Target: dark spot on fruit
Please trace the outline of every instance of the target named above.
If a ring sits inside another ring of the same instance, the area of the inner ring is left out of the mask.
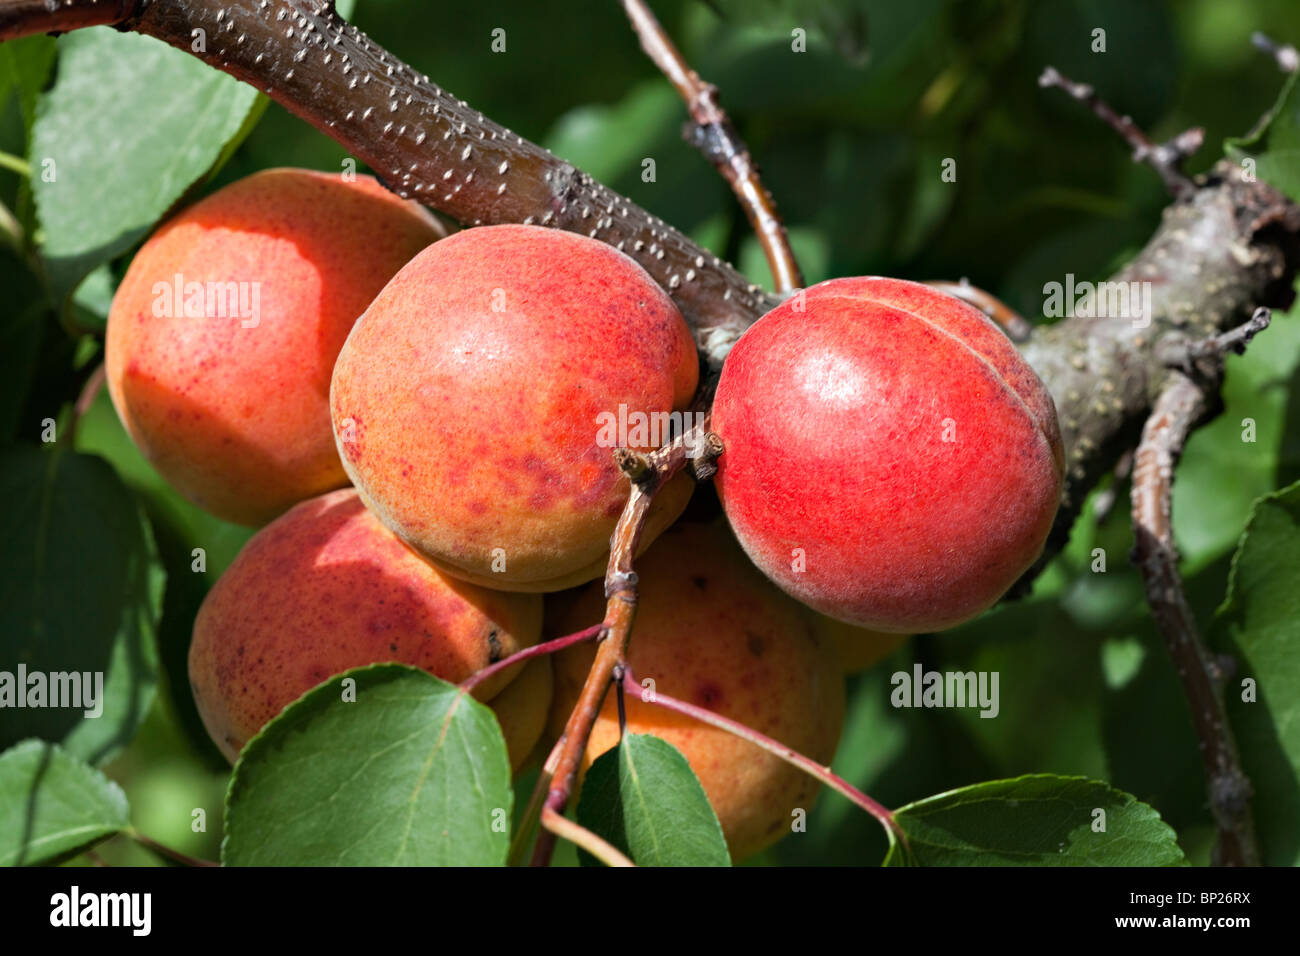
[[[761,636],[752,632],[747,632],[746,639],[746,646],[751,655],[757,658],[761,658],[765,652],[766,648],[766,643]]]
[[[397,650],[397,645],[394,643],[390,643],[389,648],[390,648],[390,652],[394,652],[394,654]]]
[[[691,579],[693,585],[700,590],[705,590],[707,587],[707,579],[703,576],[693,576]]]
[[[717,684],[710,682],[698,684],[695,693],[695,698],[702,706],[711,706],[718,702],[722,696],[721,688]]]

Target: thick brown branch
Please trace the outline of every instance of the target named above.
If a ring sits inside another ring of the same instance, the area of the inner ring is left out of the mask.
[[[1036,329],[1033,338],[1022,346],[1023,354],[1048,387],[1056,403],[1067,456],[1067,474],[1063,501],[1042,559],[1028,573],[1016,591],[1020,593],[1065,543],[1087,494],[1127,450],[1135,446],[1153,403],[1171,372],[1161,353],[1167,336],[1187,340],[1205,339],[1241,325],[1258,307],[1287,308],[1294,298],[1293,286],[1300,257],[1300,208],[1267,184],[1249,180],[1241,166],[1224,160],[1199,181],[1194,194],[1166,209],[1163,222],[1141,253],[1125,268],[1098,287],[1097,308]],[[1139,310],[1114,308],[1119,292],[1143,304]]]
[[[192,30],[206,32],[205,61],[256,86],[353,151],[402,195],[411,196],[464,223],[533,222],[593,234],[636,257],[675,298],[715,373],[731,345],[751,322],[777,303],[719,259],[611,190],[452,97],[338,18],[324,0],[154,0],[114,22],[191,52]],[[1043,558],[1024,579],[1024,586],[1063,545],[1086,494],[1133,445],[1169,371],[1152,348],[1169,331],[1200,338],[1240,325],[1256,306],[1287,307],[1300,256],[1300,210],[1266,183],[1250,182],[1237,164],[1222,162],[1166,211],[1164,222],[1138,257],[1111,280],[1151,290],[1152,308],[1141,320],[1107,314],[1072,317],[1038,330],[1022,350],[1055,398],[1069,461],[1066,496]],[[30,0],[0,0],[0,39],[81,25],[95,2],[71,0],[47,15]]]
[[[1199,382],[1181,373],[1174,373],[1156,402],[1135,455],[1131,499],[1135,544],[1133,557],[1141,573],[1152,614],[1184,686],[1201,751],[1211,807],[1219,833],[1214,859],[1218,865],[1259,865],[1250,808],[1251,786],[1241,767],[1235,742],[1224,711],[1222,677],[1219,665],[1202,642],[1185,595],[1178,568],[1172,528],[1172,490],[1174,469],[1189,434],[1211,408],[1206,392],[1217,393],[1218,381]]]
[[[738,198],[765,253],[776,291],[784,294],[803,286],[804,282],[771,194],[764,186],[746,145],[718,101],[717,88],[706,82],[691,68],[647,5],[643,0],[623,0],[623,6],[647,55],[666,76],[687,104],[691,119],[685,130],[685,138],[694,146],[722,173]]]
[[[146,4],[109,4],[118,14],[114,25],[149,35],[192,54],[259,89],[343,145],[367,165],[397,194],[423,202],[463,224],[533,223],[581,233],[603,240],[632,256],[669,292],[692,326],[707,361],[716,369],[742,330],[779,301],[745,279],[735,269],[664,222],[566,162],[485,117],[343,21],[325,0],[153,0]],[[0,40],[35,32],[74,29],[89,22],[109,22],[95,0],[64,0],[57,13],[37,16],[32,0],[0,0]],[[194,31],[203,31],[204,50],[194,51]]]
[[[87,27],[120,23],[139,5],[140,0],[77,0],[71,4],[63,0],[5,0],[0,6],[0,41],[30,34],[69,31]]]

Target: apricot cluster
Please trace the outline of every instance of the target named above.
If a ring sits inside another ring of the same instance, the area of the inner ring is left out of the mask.
[[[208,594],[195,622],[189,660],[191,687],[208,732],[231,761],[268,721],[304,692],[348,668],[396,660],[457,683],[541,639],[585,629],[603,618],[609,539],[631,491],[614,460],[607,424],[684,412],[699,386],[699,360],[687,322],[669,297],[632,258],[594,239],[533,226],[476,227],[449,235],[432,216],[367,179],[273,169],[225,187],[168,221],[137,253],[112,305],[106,343],[109,390],[125,427],[158,471],[191,501],[227,520],[262,526]],[[896,279],[836,279],[803,291],[758,321],[735,345],[718,382],[712,422],[724,445],[716,481],[725,518],[678,524],[694,485],[684,470],[658,491],[640,539],[640,602],[627,662],[648,693],[627,698],[627,729],[662,736],[685,754],[716,811],[734,859],[743,859],[778,840],[817,795],[812,780],[752,743],[655,705],[657,691],[739,721],[825,764],[834,756],[844,709],[843,675],[882,661],[911,633],[951,627],[989,607],[1040,553],[1060,495],[1063,456],[1052,399],[1006,338],[973,308],[926,287]],[[559,736],[595,653],[584,644],[498,672],[473,691],[496,712],[515,769]],[[583,767],[619,740],[612,695],[595,723]],[[648,452],[670,437],[635,431],[628,448]]]

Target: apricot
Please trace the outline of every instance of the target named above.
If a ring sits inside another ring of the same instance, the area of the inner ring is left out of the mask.
[[[857,627],[822,615],[811,612],[815,629],[835,648],[843,672],[848,675],[868,670],[886,658],[911,637],[907,634],[888,634]]]
[[[553,697],[553,675],[552,662],[548,656],[527,661],[517,677],[487,703],[496,715],[502,731],[513,770],[518,770],[532,752],[546,729]]]
[[[332,419],[345,469],[366,502],[390,529],[450,574],[484,585],[518,591],[552,591],[584,582],[604,572],[611,533],[630,492],[628,483],[611,458],[615,446],[648,450],[666,442],[672,413],[684,411],[697,385],[698,357],[687,326],[673,303],[636,262],[606,244],[575,234],[533,226],[503,225],[468,229],[425,249],[400,271],[360,318],[338,357],[331,392]],[[643,547],[682,512],[693,486],[684,473],[659,495],[642,538]]]
[[[716,489],[737,538],[756,565],[785,591],[823,614],[883,633],[916,633],[949,628],[989,608],[1040,555],[1060,500],[1064,458],[1055,409],[1049,392],[1007,338],[975,308],[926,286],[894,279],[854,278],[823,282],[782,303],[744,332],[723,365],[713,410],[713,428],[726,446],[716,476]]]
[[[285,706],[329,677],[350,668],[391,661],[419,667],[449,682],[460,682],[486,666],[538,641],[541,625],[541,599],[535,595],[506,594],[477,586],[444,575],[391,534],[364,506],[353,489],[342,489],[302,502],[253,536],[207,595],[197,615],[189,655],[189,677],[198,710],[212,739],[232,762],[248,740]],[[545,705],[513,695],[506,702],[517,748],[511,759],[522,761],[545,724]],[[517,680],[528,679],[533,694],[550,699],[546,678],[516,665],[476,686],[474,696],[491,704]]]
[[[444,234],[441,226],[418,205],[400,200],[368,176],[353,179],[298,169],[271,169],[232,183],[179,213],[160,228],[137,252],[114,298],[107,323],[105,358],[109,391],[122,422],[147,459],[184,497],[218,517],[245,525],[261,525],[296,502],[347,483],[329,424],[328,389],[334,361],[353,323],[383,286],[412,256]]]
[[[627,661],[638,681],[653,680],[653,691],[685,700],[745,724],[818,761],[827,764],[834,755],[844,713],[843,679],[833,647],[817,633],[806,611],[763,578],[721,524],[679,524],[667,530],[636,565],[641,589]],[[696,773],[717,815],[735,861],[754,854],[789,833],[795,808],[810,809],[819,785],[812,778],[750,742],[640,699],[644,694],[626,696],[627,730],[657,735],[679,748]],[[558,737],[575,703],[594,656],[594,646],[583,643],[555,655],[555,700],[550,731]],[[601,584],[593,583],[546,628],[554,636],[576,631],[604,618],[605,600]],[[611,690],[595,723],[582,769],[619,742],[617,702]]]

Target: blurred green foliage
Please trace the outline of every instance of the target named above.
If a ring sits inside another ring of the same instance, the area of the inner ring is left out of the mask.
[[[838,275],[885,274],[918,279],[967,277],[1034,318],[1048,280],[1101,277],[1135,253],[1156,226],[1167,199],[1156,176],[1131,163],[1123,145],[1078,104],[1035,83],[1046,63],[1089,84],[1161,140],[1191,125],[1205,126],[1207,145],[1189,166],[1199,172],[1219,157],[1218,143],[1245,134],[1276,97],[1283,78],[1248,40],[1259,29],[1284,42],[1300,42],[1300,7],[1290,0],[854,0],[820,3],[656,0],[654,8],[691,63],[713,84],[763,169],[810,282]],[[983,780],[1045,772],[1101,779],[1156,807],[1193,863],[1207,862],[1212,831],[1196,748],[1180,689],[1145,608],[1137,575],[1128,563],[1127,486],[1107,517],[1086,510],[1070,547],[1040,580],[1033,595],[947,634],[917,638],[874,671],[854,678],[837,771],[891,807]],[[618,3],[481,2],[459,6],[451,18],[419,0],[360,0],[353,19],[378,42],[490,116],[590,172],[768,284],[763,256],[723,181],[680,139],[684,107],[639,50]],[[105,78],[71,73],[87,40],[33,38],[0,46],[0,151],[18,159],[0,172],[0,442],[34,445],[46,417],[62,420],[98,358],[98,336],[114,285],[148,223],[105,221],[117,192],[112,159],[136,149],[169,165],[167,126],[150,142],[82,142],[97,163],[84,223],[66,204],[42,222],[20,158],[40,166],[30,140],[76,123],[75,103],[40,93],[55,81],[92,86]],[[105,457],[147,513],[166,586],[158,622],[160,694],[131,746],[105,768],[126,790],[135,827],[187,853],[216,858],[227,769],[198,726],[183,670],[190,625],[202,596],[249,535],[181,501],[140,458],[102,394],[76,429],[76,451]],[[1300,476],[1300,317],[1279,316],[1258,347],[1229,361],[1224,413],[1191,440],[1176,489],[1176,532],[1198,617],[1206,629],[1227,590],[1230,557],[1257,498]],[[152,214],[267,166],[341,169],[343,148],[272,103],[231,156],[190,156],[193,177],[150,192]],[[756,863],[876,863],[886,851],[878,826],[834,794],[823,794],[802,833],[787,839]],[[917,661],[928,669],[1000,671],[1004,713],[995,721],[967,711],[894,709],[889,704],[889,672]],[[66,271],[30,257],[30,243],[6,241],[15,232],[101,255],[76,262],[79,271],[107,262],[65,303]],[[139,111],[168,107],[169,86],[140,75]],[[137,846],[115,839],[98,851],[111,862],[155,862]],[[1294,778],[1284,774],[1267,792],[1284,791],[1271,815],[1295,810]],[[234,129],[264,106],[249,96],[219,120]],[[120,171],[122,186],[150,186],[136,167]],[[791,51],[794,28],[808,30],[807,53]],[[192,809],[207,810],[207,832],[191,831]],[[506,52],[490,50],[493,29],[506,30]],[[193,548],[206,551],[206,571],[191,572]],[[641,180],[644,157],[656,160],[655,182]],[[955,184],[938,176],[947,159],[956,160]],[[215,162],[216,174],[187,189],[187,184]],[[1097,28],[1105,30],[1106,52],[1093,52]],[[1105,574],[1091,570],[1099,547],[1107,561]]]

